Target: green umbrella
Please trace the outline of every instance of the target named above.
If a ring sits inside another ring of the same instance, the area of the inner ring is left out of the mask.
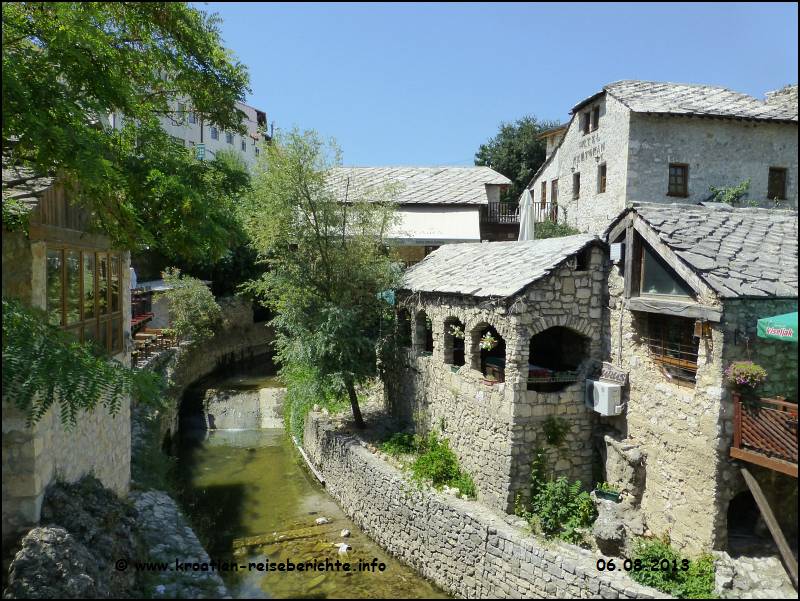
[[[797,327],[798,329],[798,312],[794,312],[776,316],[763,318],[758,320],[758,336],[763,338],[787,341],[798,342]]]

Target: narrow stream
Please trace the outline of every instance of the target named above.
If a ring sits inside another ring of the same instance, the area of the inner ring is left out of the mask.
[[[301,562],[312,561],[349,562],[355,571],[319,571],[265,572],[243,570],[220,573],[234,598],[445,598],[445,594],[384,551],[355,526],[302,464],[288,436],[282,429],[204,431],[195,416],[185,414],[177,453],[183,505],[212,559],[244,565],[254,562]],[[260,369],[241,372],[203,385],[221,389],[256,389],[276,386],[275,379]],[[385,566],[384,571],[357,571],[359,561],[372,565],[374,559]],[[341,555],[338,548],[339,543],[346,543],[352,549]],[[316,525],[315,520],[325,517],[329,524]],[[344,529],[351,531],[349,537],[340,537]],[[202,388],[192,392],[201,396]]]

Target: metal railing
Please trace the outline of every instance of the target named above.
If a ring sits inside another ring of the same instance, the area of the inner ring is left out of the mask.
[[[518,205],[511,203],[490,203],[489,205],[482,207],[481,216],[481,220],[485,223],[512,224],[518,224],[520,218]],[[558,222],[559,212],[559,208],[558,204],[549,202],[535,202],[533,205],[533,217],[535,223],[546,222],[544,221]]]

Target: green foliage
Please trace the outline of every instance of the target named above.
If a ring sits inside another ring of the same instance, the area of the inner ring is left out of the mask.
[[[286,387],[283,408],[284,423],[286,430],[302,443],[305,420],[308,413],[315,404],[328,409],[332,413],[337,413],[346,408],[347,402],[341,392],[341,386],[329,379],[325,379],[311,367],[293,364],[282,367],[281,374],[281,379]]]
[[[543,422],[543,429],[547,442],[551,445],[556,446],[560,446],[564,440],[571,427],[568,421],[562,418],[555,416],[550,416]]]
[[[376,348],[382,335],[383,315],[387,305],[378,294],[393,287],[401,273],[384,248],[384,236],[395,215],[390,190],[351,191],[347,203],[341,202],[328,184],[329,168],[339,163],[339,152],[333,144],[324,144],[316,133],[295,131],[275,139],[263,156],[262,170],[243,206],[244,224],[255,248],[270,268],[261,278],[249,282],[245,288],[274,311],[277,358],[283,369],[301,369],[319,379],[319,387],[338,385],[348,393],[357,426],[363,426],[355,388],[377,374]]]
[[[2,202],[2,220],[3,228],[9,231],[23,231],[27,229],[31,207],[22,202],[18,199],[10,198],[4,198]]]
[[[614,493],[619,494],[620,492],[619,490],[607,482],[602,482],[597,485],[597,490],[610,493]]]
[[[405,454],[410,454],[415,452],[417,447],[415,441],[414,435],[406,433],[394,433],[388,440],[383,442],[380,446],[382,451],[392,456],[397,456]]]
[[[178,269],[168,269],[161,274],[168,289],[163,293],[169,301],[169,309],[172,326],[178,338],[190,340],[196,344],[213,336],[215,330],[221,322],[221,309],[207,285],[195,278],[181,274]]]
[[[26,413],[30,427],[40,420],[54,404],[60,408],[62,424],[68,429],[75,427],[80,411],[92,412],[99,403],[115,415],[130,394],[144,403],[157,403],[161,395],[162,381],[158,375],[148,371],[134,371],[107,357],[98,356],[95,348],[86,343],[81,343],[65,332],[47,323],[46,315],[40,311],[24,307],[19,301],[2,299],[2,368],[3,401],[11,403]]]
[[[703,555],[693,560],[684,560],[666,538],[639,539],[634,549],[632,560],[640,560],[643,567],[659,566],[662,560],[667,560],[671,567],[666,570],[636,570],[630,572],[631,578],[643,585],[653,587],[668,594],[681,598],[714,598],[715,570],[712,556]],[[688,561],[688,570],[682,569],[684,561]],[[677,566],[677,570],[672,569],[673,564]]]
[[[457,457],[450,448],[448,439],[438,437],[432,432],[426,437],[418,437],[414,440],[418,456],[411,465],[412,478],[420,482],[429,482],[435,487],[449,486],[457,488],[460,493],[471,497],[475,497],[475,485],[470,475],[460,469]]]
[[[142,427],[140,434],[141,438],[137,447],[131,455],[131,474],[132,480],[136,487],[143,490],[157,490],[166,491],[175,496],[178,486],[176,477],[177,459],[164,452],[160,438],[159,413],[140,417]]]
[[[578,234],[581,232],[575,228],[564,223],[554,223],[550,221],[542,221],[544,222],[539,222],[534,225],[535,235],[535,239],[541,239],[563,237]]]
[[[540,122],[533,116],[527,115],[512,123],[504,122],[500,124],[498,133],[485,144],[481,144],[475,155],[475,166],[489,166],[512,180],[512,184],[504,194],[501,200],[515,202],[544,161],[546,142],[538,136],[545,130],[554,127],[556,123]]]
[[[735,186],[721,187],[710,186],[711,198],[712,202],[719,202],[734,205],[738,204],[743,198],[747,196],[752,179],[748,179]]]
[[[2,5],[3,71],[2,139],[4,160],[30,168],[38,175],[59,174],[70,185],[71,197],[88,208],[96,224],[120,247],[161,249],[167,254],[198,258],[219,256],[229,244],[232,205],[224,197],[241,184],[241,171],[234,173],[219,161],[202,162],[195,160],[190,151],[175,144],[160,126],[159,117],[178,123],[187,117],[176,110],[175,101],[184,102],[199,118],[227,130],[242,131],[241,115],[234,105],[248,92],[248,73],[222,45],[217,19],[185,3],[13,2]],[[114,130],[108,123],[108,114],[123,113],[125,126]],[[3,211],[4,222],[14,213]]]
[[[520,497],[515,498],[515,513],[529,521],[533,529],[548,537],[555,537],[573,544],[579,544],[584,541],[580,530],[590,527],[597,516],[594,504],[588,492],[582,490],[581,481],[569,482],[564,476],[556,479],[546,476],[545,455],[543,449],[536,449],[532,463],[531,482],[531,498],[529,506],[525,507]]]

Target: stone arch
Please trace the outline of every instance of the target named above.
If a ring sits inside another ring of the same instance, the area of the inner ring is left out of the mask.
[[[554,315],[545,317],[541,316],[534,319],[533,323],[529,328],[529,336],[534,336],[548,329],[555,327],[562,327],[570,329],[590,339],[599,335],[592,323],[587,319],[576,316],[564,315]]]
[[[443,338],[443,357],[444,363],[459,366],[465,365],[465,327],[463,321],[454,316],[449,316],[444,319]],[[453,334],[458,331],[462,332],[461,337]]]
[[[591,356],[591,340],[589,336],[576,329],[567,326],[555,325],[539,331],[529,338],[529,354],[528,389],[540,392],[556,392],[562,390],[580,379],[579,370]]]
[[[480,372],[489,379],[496,379],[500,382],[505,381],[505,370],[507,358],[507,344],[506,339],[495,326],[484,320],[470,327],[469,336],[469,347],[470,367]],[[481,342],[487,334],[496,341],[494,347],[490,349],[481,348]]]
[[[398,344],[404,348],[410,348],[412,345],[412,338],[411,315],[408,309],[404,308],[400,308],[397,312],[397,328]]]

